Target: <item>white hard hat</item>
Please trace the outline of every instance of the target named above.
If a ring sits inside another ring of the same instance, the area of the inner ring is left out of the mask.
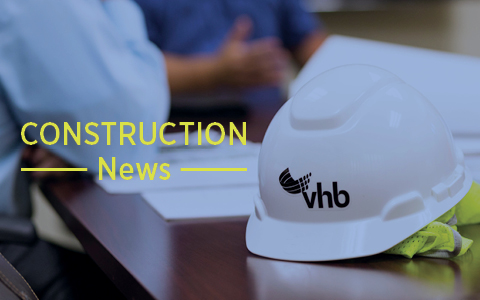
[[[264,137],[259,159],[260,194],[255,197],[255,211],[249,219],[246,234],[247,247],[253,253],[271,258],[300,261],[319,261],[343,259],[372,255],[385,251],[416,232],[457,204],[468,191],[472,183],[471,175],[465,167],[461,150],[455,146],[450,132],[439,113],[425,97],[391,73],[376,67],[364,65],[349,65],[332,69],[319,75],[309,82],[277,112]]]

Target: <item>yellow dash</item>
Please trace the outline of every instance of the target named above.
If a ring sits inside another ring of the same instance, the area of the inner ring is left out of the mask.
[[[184,171],[247,171],[247,168],[182,168],[179,170]]]
[[[88,171],[88,168],[21,168],[21,171]]]

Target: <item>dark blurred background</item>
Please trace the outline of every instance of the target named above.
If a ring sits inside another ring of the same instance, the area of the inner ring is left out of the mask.
[[[348,0],[303,0],[307,11],[318,13],[331,33],[415,46],[476,56],[480,56],[480,1],[471,0]]]

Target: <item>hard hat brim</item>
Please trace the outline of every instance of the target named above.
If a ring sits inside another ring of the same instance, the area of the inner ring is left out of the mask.
[[[463,187],[454,195],[439,202],[432,196],[424,200],[425,208],[421,211],[414,214],[390,220],[384,220],[381,216],[360,220],[345,222],[317,223],[283,221],[269,217],[258,194],[255,198],[255,211],[250,217],[247,225],[246,236],[246,245],[250,252],[265,257],[283,260],[298,261],[328,261],[364,257],[384,252],[410,236],[455,206],[468,192],[472,184],[472,175],[466,168]]]

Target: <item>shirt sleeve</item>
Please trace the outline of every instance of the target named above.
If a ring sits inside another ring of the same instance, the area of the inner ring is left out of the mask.
[[[320,19],[305,10],[300,0],[281,0],[282,4],[281,9],[281,13],[280,22],[282,39],[286,48],[288,49],[292,49],[299,45],[303,40],[307,36],[316,30],[323,28]]]
[[[144,122],[144,136],[147,141],[152,140],[152,122],[157,122],[157,129],[167,119],[169,108],[169,96],[163,59],[159,49],[148,41],[143,22],[143,17],[137,5],[128,0],[116,0],[103,3],[97,0],[31,0],[27,1],[11,1],[12,13],[3,34],[9,38],[0,40],[0,58],[3,64],[0,68],[0,75],[6,74],[2,79],[9,105],[19,127],[28,122],[36,122],[39,127],[28,127],[27,137],[40,141],[40,126],[51,121],[60,127],[60,140],[48,148],[75,165],[86,167],[93,171],[98,170],[98,159],[102,156],[107,162],[112,157],[117,157],[117,164],[150,161],[155,157],[156,145],[144,146],[135,138],[136,146],[132,146],[126,138],[124,146],[119,143],[119,122],[131,122],[137,127],[137,133],[133,136],[138,138],[139,122]],[[63,142],[63,122],[67,122],[75,129],[77,122],[81,122],[82,134],[80,147],[71,138],[66,146]],[[97,145],[87,145],[83,140],[95,138],[85,135],[84,126],[90,122],[96,122],[100,126],[89,128],[100,136]],[[111,145],[107,145],[107,128],[100,122],[116,122],[116,126],[112,128]],[[45,138],[50,141],[56,137],[52,127],[45,131]]]

